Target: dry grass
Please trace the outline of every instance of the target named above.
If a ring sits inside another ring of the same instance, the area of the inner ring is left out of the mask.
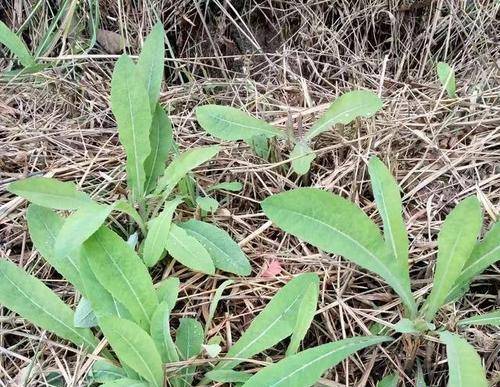
[[[288,143],[276,143],[273,162],[261,160],[244,144],[225,144],[217,160],[198,170],[197,177],[201,188],[222,180],[240,180],[246,184],[243,193],[222,195],[224,208],[211,220],[231,233],[251,259],[254,270],[250,278],[238,278],[226,293],[209,330],[209,336],[220,334],[229,346],[271,297],[294,273],[317,272],[322,280],[318,313],[304,344],[310,346],[368,332],[374,323],[396,323],[402,314],[398,299],[382,281],[337,257],[328,256],[268,225],[258,203],[270,194],[303,185],[321,187],[352,199],[378,221],[367,177],[366,159],[376,153],[390,166],[404,192],[405,217],[411,239],[411,275],[417,296],[429,292],[438,230],[445,216],[458,200],[474,194],[481,198],[488,226],[498,218],[500,195],[500,110],[498,1],[440,0],[402,12],[401,2],[376,0],[351,1],[219,0],[203,2],[159,0],[140,2],[100,0],[102,28],[125,34],[129,52],[136,54],[141,40],[159,15],[164,22],[170,44],[166,66],[167,82],[160,99],[170,110],[178,143],[182,149],[215,142],[200,131],[192,115],[195,105],[217,102],[237,106],[286,128],[301,131],[341,92],[359,87],[377,91],[386,103],[375,119],[331,131],[315,141],[316,158],[311,175],[299,180],[287,169]],[[108,104],[110,76],[115,57],[98,46],[83,54],[76,49],[90,36],[78,27],[89,22],[90,12],[86,5],[77,7],[74,18],[80,23],[62,28],[57,44],[44,56],[56,66],[30,78],[4,80],[0,87],[0,254],[36,275],[72,305],[78,296],[32,249],[24,218],[26,203],[4,191],[7,183],[26,176],[44,175],[75,182],[98,199],[111,202],[124,194],[124,156]],[[34,375],[29,386],[46,386],[44,370],[59,370],[70,386],[81,386],[92,359],[5,309],[0,309],[0,386],[21,385],[23,373]],[[433,386],[445,386],[447,378],[446,355],[439,343],[402,336],[389,346],[364,350],[330,371],[321,382],[328,386],[373,386],[385,373],[398,371],[407,386],[414,385],[417,356],[421,361],[427,382]],[[152,271],[156,279],[172,274],[181,277],[181,299],[173,318],[193,316],[203,322],[207,316],[210,299],[226,274],[209,277],[195,274],[179,266],[159,266]],[[500,271],[492,266],[474,282],[470,294],[439,312],[437,323],[455,331],[455,321],[474,312],[487,312],[500,303]],[[500,382],[500,335],[491,328],[468,329],[464,332],[483,357],[491,383]],[[54,2],[42,2],[22,34],[32,49],[38,47],[55,9]],[[459,99],[448,99],[436,79],[434,63],[440,59],[455,65]],[[0,17],[16,29],[22,25],[37,1],[21,0],[0,8]],[[261,278],[264,265],[278,258],[284,269],[278,278]],[[269,358],[282,357],[284,346],[277,346],[248,367],[253,370]],[[114,227],[127,228],[125,218],[115,218]],[[5,59],[0,67],[7,70],[12,63]],[[191,216],[187,207],[180,216]]]

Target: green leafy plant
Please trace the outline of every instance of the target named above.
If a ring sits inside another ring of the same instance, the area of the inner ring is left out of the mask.
[[[311,163],[315,158],[315,153],[310,147],[311,141],[317,136],[337,124],[348,124],[358,117],[371,117],[383,106],[379,97],[368,91],[359,90],[346,93],[333,102],[327,110],[312,126],[305,134],[298,138],[277,128],[272,125],[251,116],[242,111],[232,107],[213,105],[200,106],[196,110],[196,117],[202,128],[210,134],[220,139],[227,141],[243,140],[253,144],[256,138],[264,139],[275,138],[288,139],[293,145],[290,157],[292,168],[299,175],[304,175],[309,171]]]
[[[444,62],[438,62],[436,68],[437,74],[440,81],[443,87],[447,93],[450,98],[456,98],[456,85],[455,74],[454,70],[451,66]]]
[[[438,235],[438,251],[432,291],[419,309],[412,293],[408,265],[408,239],[402,215],[402,205],[398,185],[384,164],[374,156],[368,165],[375,201],[383,223],[383,236],[378,227],[358,206],[339,196],[315,188],[301,188],[271,196],[262,202],[262,207],[267,216],[280,228],[329,253],[340,255],[364,268],[376,273],[386,281],[400,297],[408,316],[393,327],[399,332],[417,334],[424,332],[436,333],[434,318],[442,306],[455,300],[465,293],[474,277],[500,258],[500,224],[496,223],[480,242],[476,241],[482,225],[482,215],[479,202],[474,196],[461,201],[446,218]],[[479,385],[486,385],[485,375],[477,358],[472,355],[470,361],[478,363],[474,368],[474,378]],[[450,333],[440,337],[447,346],[456,344],[461,349],[469,345],[461,339],[454,340],[456,335]],[[450,375],[463,371],[453,356],[449,356]],[[498,315],[494,314],[485,318],[483,322],[498,323]],[[475,352],[471,346],[467,352]],[[453,353],[455,346],[448,350]]]

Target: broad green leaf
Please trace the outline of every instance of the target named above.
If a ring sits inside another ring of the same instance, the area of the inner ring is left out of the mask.
[[[362,337],[350,338],[331,343],[321,345],[298,353],[292,356],[287,357],[280,361],[264,368],[249,379],[244,385],[244,387],[276,386],[297,387],[303,387],[312,386],[321,376],[327,369],[334,366],[352,354],[361,349],[387,341],[392,339],[385,337],[373,336],[375,337]]]
[[[165,164],[169,152],[172,147],[173,139],[172,125],[164,109],[158,104],[155,109],[149,135],[151,151],[144,163],[146,175],[145,191],[148,193],[154,190],[158,179],[165,169]]]
[[[394,330],[399,333],[403,333],[407,334],[409,333],[413,334],[417,334],[421,332],[416,328],[414,323],[411,319],[404,318],[397,322],[394,326]]]
[[[209,357],[213,358],[217,357],[222,350],[221,346],[218,344],[204,344],[202,346],[206,353]]]
[[[226,357],[234,360],[223,360],[217,365],[216,369],[231,369],[243,361],[271,347],[292,334],[296,326],[297,317],[304,295],[304,289],[313,284],[319,287],[319,279],[317,275],[313,273],[306,273],[296,277],[283,287],[271,300],[268,304],[252,322],[248,328],[239,339],[229,350]]]
[[[149,103],[149,98],[146,88],[137,75],[136,67],[129,56],[122,55],[116,63],[114,68],[111,85],[111,107],[117,123],[120,141],[124,147],[127,158],[127,175],[128,183],[134,201],[140,200],[143,196],[146,177],[144,163],[151,150],[149,138],[149,131],[152,121],[152,114]]]
[[[455,300],[463,294],[468,288],[475,276],[483,272],[486,268],[500,260],[500,222],[496,222],[490,230],[485,236],[482,241],[476,244],[459,277],[458,277],[448,295],[447,301],[451,301]]]
[[[480,357],[471,345],[464,339],[454,334],[445,331],[440,334],[440,339],[446,346],[448,361],[449,374],[448,387],[487,387],[488,383],[486,377],[485,372],[482,366]]]
[[[234,283],[234,281],[232,280],[226,280],[218,287],[210,304],[208,317],[206,320],[205,329],[205,333],[207,333],[210,328],[211,323],[216,311],[217,306],[222,296],[222,294],[227,287]]]
[[[269,197],[262,202],[262,207],[266,215],[280,228],[327,252],[340,255],[357,264],[380,275],[396,292],[402,299],[403,303],[411,310],[415,307],[407,274],[403,272],[392,256],[385,243],[377,226],[358,206],[341,197],[322,190],[311,188],[300,188]]]
[[[80,328],[89,328],[94,327],[98,325],[98,321],[96,316],[92,309],[90,301],[85,298],[81,298],[81,299],[75,310],[74,317],[74,326]]]
[[[104,288],[95,276],[88,262],[89,260],[93,259],[93,255],[87,256],[90,250],[82,249],[81,253],[80,266],[81,279],[85,288],[85,292],[86,298],[91,302],[92,309],[98,320],[99,320],[107,316],[114,316],[129,319],[133,319],[127,309]]]
[[[157,194],[161,193],[163,190],[167,190],[167,195],[171,192],[183,177],[184,177],[195,168],[214,157],[219,151],[219,146],[208,146],[206,147],[201,147],[186,151],[172,161],[165,170],[163,175],[158,182],[155,192]]]
[[[243,383],[249,380],[251,376],[250,374],[244,372],[231,370],[214,370],[206,373],[205,376],[209,380],[221,383]]]
[[[304,142],[299,142],[295,144],[295,145],[290,155],[292,170],[298,175],[303,175],[309,172],[312,161],[314,160],[316,156],[312,149]]]
[[[478,315],[459,321],[458,324],[459,326],[474,325],[481,325],[500,326],[500,309],[487,313]]]
[[[136,322],[145,329],[149,328],[150,319],[158,304],[158,300],[149,274],[146,267],[134,251],[116,233],[105,227],[101,227],[96,233],[84,243],[83,249],[93,273],[104,288],[130,312]]]
[[[160,303],[164,301],[168,302],[172,311],[177,301],[179,291],[180,283],[179,279],[175,277],[170,277],[160,282],[158,286],[156,291],[158,299]]]
[[[369,162],[368,166],[372,188],[376,203],[383,222],[385,243],[393,255],[400,267],[400,272],[405,276],[404,281],[409,284],[410,282],[409,276],[408,257],[409,243],[407,233],[402,214],[402,206],[400,192],[398,185],[388,169],[377,157],[372,157]],[[416,312],[415,308],[409,311],[412,318]]]
[[[91,370],[89,374],[90,379],[94,382],[102,383],[121,379],[125,378],[126,374],[124,370],[120,367],[106,360],[97,360],[93,365]]]
[[[304,338],[313,320],[316,310],[319,293],[319,288],[317,283],[312,283],[304,289],[304,295],[300,306],[298,310],[296,324],[291,337],[289,345],[285,354],[288,356],[295,354],[298,350],[301,342]]]
[[[167,251],[171,256],[185,266],[195,271],[198,271],[207,274],[215,274],[215,268],[210,255],[200,242],[198,240],[191,236],[183,229],[172,223],[167,238]]]
[[[305,140],[310,140],[321,133],[326,131],[337,124],[348,124],[358,117],[363,117],[368,118],[372,116],[381,109],[383,104],[379,97],[370,91],[358,90],[345,93],[334,101],[327,110],[310,129],[305,136]]]
[[[104,317],[100,322],[100,326],[106,338],[122,363],[124,363],[135,371],[143,378],[149,382],[152,386],[159,387],[163,386],[164,373],[161,358],[155,346],[153,339],[139,326],[131,321],[114,317]]]
[[[179,361],[177,350],[170,334],[170,313],[172,308],[168,301],[165,301],[159,304],[151,319],[151,326],[150,330],[151,336],[161,356],[163,363],[170,363]]]
[[[0,42],[4,45],[16,56],[19,61],[24,67],[29,67],[37,64],[34,58],[28,50],[24,42],[0,20]]]
[[[8,191],[24,198],[31,202],[40,206],[61,210],[74,210],[86,206],[91,202],[91,198],[87,194],[78,191],[75,185],[70,182],[62,182],[52,178],[36,177],[32,177],[14,182],[8,185],[7,189]]]
[[[202,211],[204,211],[208,213],[213,213],[217,210],[219,206],[219,202],[215,199],[207,196],[203,197],[199,196],[196,198],[196,202]]]
[[[108,205],[103,205],[93,202],[88,205],[79,209],[68,217],[65,220],[56,238],[55,249],[55,254],[59,256],[66,256],[73,253],[77,249],[93,234],[101,227],[111,213],[113,207]]]
[[[152,112],[154,110],[160,94],[164,68],[164,45],[165,33],[162,22],[156,23],[151,32],[146,38],[140,55],[137,64],[137,71],[138,75],[143,81],[149,98],[151,110]]]
[[[188,360],[193,357],[197,356],[201,353],[204,337],[203,328],[199,322],[191,318],[180,318],[180,325],[176,332],[176,337],[175,344],[178,349],[181,360]],[[180,370],[180,375],[176,379],[180,381],[180,385],[183,386],[190,387],[197,366],[188,366]]]
[[[100,387],[151,387],[151,384],[141,381],[133,379],[127,378],[111,381],[101,385]]]
[[[251,267],[247,257],[238,245],[230,236],[227,232],[211,224],[196,220],[189,220],[189,221],[181,223],[178,226],[184,229],[190,235],[200,242],[208,252],[213,260],[216,268],[232,273],[243,276],[247,276],[251,274]]]
[[[216,184],[210,187],[209,187],[207,191],[220,190],[222,190],[234,192],[238,192],[242,190],[244,185],[240,182],[236,181],[233,182],[224,182]]]
[[[245,141],[251,148],[256,155],[261,158],[265,160],[269,160],[270,155],[271,151],[269,142],[270,141],[267,135],[255,135]]]
[[[444,62],[438,62],[436,68],[438,77],[442,85],[446,89],[447,93],[450,98],[456,98],[456,88],[455,73],[453,68]]]
[[[6,260],[0,260],[0,304],[15,312],[25,319],[36,325],[72,342],[78,346],[83,346],[91,350],[96,347],[97,341],[94,337],[89,329],[76,328],[73,326],[74,314],[70,307],[65,304],[56,294],[35,277],[28,274],[14,264]]]
[[[397,374],[391,374],[387,375],[377,383],[377,387],[397,387],[399,380],[399,378]]]
[[[207,132],[213,136],[226,141],[244,140],[248,140],[255,136],[262,135],[268,138],[275,137],[284,137],[284,133],[280,130],[264,121],[253,117],[246,113],[238,109],[229,106],[209,105],[205,105],[196,108],[196,118],[201,127]]]
[[[163,210],[156,218],[152,219],[148,222],[148,228],[149,230],[144,242],[143,255],[143,260],[148,267],[154,266],[160,259],[166,247],[172,220],[174,213],[177,207],[182,201],[181,199],[175,199],[165,203]]]
[[[81,278],[79,252],[74,251],[70,254],[62,256],[56,255],[54,251],[54,246],[56,242],[56,238],[64,222],[63,218],[51,209],[31,204],[28,208],[26,216],[31,239],[35,247],[51,266],[68,281],[81,293],[85,295],[85,288]]]
[[[448,293],[459,276],[465,263],[467,262],[476,243],[482,224],[482,214],[480,204],[476,197],[470,197],[460,202],[450,213],[446,218],[438,235],[438,252],[433,284],[432,290],[424,305],[425,317],[426,321],[431,321],[440,307],[445,303]]]

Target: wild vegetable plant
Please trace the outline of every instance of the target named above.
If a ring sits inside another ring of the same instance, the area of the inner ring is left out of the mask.
[[[455,74],[454,70],[451,66],[444,62],[438,62],[436,68],[437,74],[440,81],[443,87],[447,93],[450,98],[456,98],[456,85]]]
[[[409,242],[402,215],[402,203],[397,183],[383,163],[374,156],[368,166],[377,207],[383,222],[383,236],[378,227],[358,206],[339,196],[314,188],[301,188],[271,196],[262,202],[262,207],[267,216],[281,229],[329,253],[337,254],[377,274],[385,280],[400,297],[405,309],[406,317],[393,327],[400,332],[418,334],[425,332],[437,335],[447,347],[450,372],[450,386],[468,386],[467,380],[474,380],[476,385],[486,386],[487,382],[479,357],[473,348],[462,338],[441,328],[436,331],[434,318],[442,306],[456,300],[465,293],[474,277],[500,259],[500,223],[496,222],[481,241],[477,241],[482,225],[482,213],[478,198],[470,197],[460,202],[446,218],[438,235],[438,250],[432,290],[419,309],[411,290],[408,262]],[[483,323],[498,324],[498,311],[489,316],[483,316]],[[471,320],[481,322],[481,316]]]
[[[349,92],[341,96],[331,104],[327,111],[319,118],[305,134],[298,138],[264,121],[251,116],[244,112],[233,107],[214,105],[206,105],[196,108],[196,118],[203,129],[213,136],[226,141],[244,140],[249,143],[255,143],[256,139],[265,139],[276,138],[289,140],[293,145],[293,149],[290,154],[292,169],[299,175],[304,175],[309,171],[311,163],[315,158],[315,154],[310,145],[311,141],[317,136],[337,124],[349,124],[358,117],[372,117],[382,106],[382,102],[376,95],[368,91],[357,90]]]

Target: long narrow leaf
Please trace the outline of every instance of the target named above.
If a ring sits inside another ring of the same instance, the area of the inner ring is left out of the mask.
[[[105,227],[101,227],[95,234],[84,243],[83,249],[93,273],[105,289],[116,299],[127,308],[137,323],[145,329],[149,329],[150,319],[158,304],[157,298],[150,275],[141,260],[128,244],[115,233]]]
[[[34,58],[28,50],[24,42],[0,20],[0,43],[4,44],[17,58],[24,67],[29,67],[37,64]]]
[[[294,387],[305,387],[312,386],[328,368],[334,366],[352,354],[361,349],[390,340],[391,338],[375,336],[373,337],[359,337],[346,339],[312,348],[286,358],[275,364],[266,367],[250,378],[243,386],[246,387],[259,387],[264,386],[275,387],[279,386]]]
[[[210,134],[225,141],[246,140],[250,140],[252,137],[260,135],[265,136],[268,138],[275,137],[284,137],[284,133],[277,128],[269,124],[262,120],[255,118],[240,110],[229,106],[209,105],[201,106],[196,109],[196,118],[201,127]]]
[[[140,200],[143,194],[146,177],[144,163],[150,152],[149,131],[152,120],[152,115],[149,104],[149,99],[146,88],[138,77],[135,67],[130,57],[123,55],[117,62],[113,71],[111,91],[111,106],[117,122],[120,140],[125,149],[127,160],[127,174],[129,186],[132,192],[132,196],[135,201]]]
[[[474,247],[482,224],[482,215],[479,201],[474,197],[469,197],[458,204],[454,209],[447,217],[443,224],[438,236],[438,254],[432,290],[424,306],[426,320],[431,321],[440,307],[445,303],[448,293],[458,278],[464,265],[469,258]]]
[[[472,346],[464,339],[456,335],[449,332],[441,332],[440,338],[446,346],[448,361],[449,374],[448,387],[487,387],[488,383],[486,377],[485,372],[481,364],[481,360],[479,356]]]
[[[90,197],[86,194],[78,191],[75,185],[70,182],[62,182],[52,178],[36,177],[32,177],[14,182],[8,185],[8,191],[24,198],[31,202],[40,206],[61,210],[74,210],[86,206],[92,202]]]
[[[436,68],[438,77],[440,81],[447,93],[450,98],[456,98],[456,86],[455,73],[453,68],[444,62],[438,62]]]
[[[170,334],[170,316],[171,306],[167,300],[159,304],[151,319],[151,326],[150,330],[151,336],[161,356],[163,363],[179,362],[179,357],[177,353],[177,350]]]
[[[156,349],[153,339],[139,326],[131,321],[114,317],[106,317],[100,320],[100,326],[107,339],[121,361],[130,367],[153,386],[158,387],[163,387],[164,374],[160,355]]]
[[[500,326],[500,309],[487,313],[478,315],[459,321],[458,324],[459,326],[476,325],[481,325]]]
[[[203,333],[203,328],[199,322],[191,318],[181,318],[179,327],[177,330],[175,344],[177,346],[181,360],[187,360],[200,354],[201,353],[204,336]],[[179,381],[180,386],[190,387],[197,366],[189,366],[181,369],[180,375],[173,380]]]
[[[28,274],[14,264],[5,260],[0,260],[0,304],[17,313],[34,324],[74,343],[79,346],[83,346],[91,350],[97,345],[97,341],[94,337],[89,329],[76,328],[73,326],[74,316],[73,311],[47,287],[39,280],[35,277]]]
[[[175,277],[169,277],[158,284],[156,292],[160,303],[164,301],[168,302],[172,311],[177,301],[179,291],[180,283],[179,279]]]
[[[262,202],[262,207],[267,216],[282,229],[327,252],[340,255],[357,264],[380,275],[399,295],[407,308],[411,311],[415,308],[407,273],[403,272],[392,256],[385,243],[378,228],[368,216],[357,206],[343,198],[318,189],[310,188],[300,188],[269,197]]]

